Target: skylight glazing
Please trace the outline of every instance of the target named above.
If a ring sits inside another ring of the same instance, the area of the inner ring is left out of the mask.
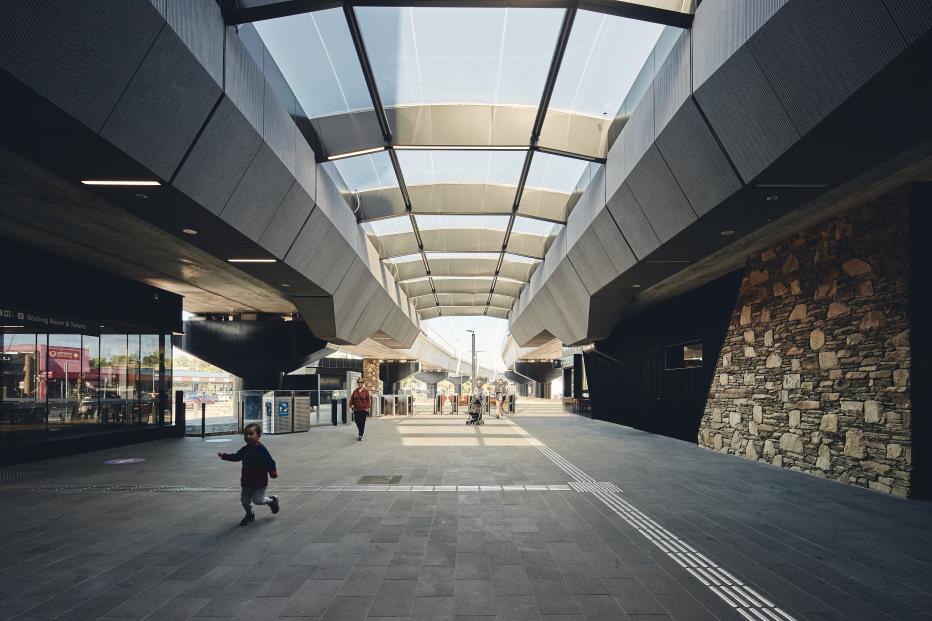
[[[368,235],[381,236],[405,233],[413,233],[413,228],[408,216],[401,216],[390,218],[366,222],[361,225]],[[420,257],[420,254],[414,256]]]
[[[611,120],[622,104],[641,68],[651,52],[663,28],[661,25],[587,11],[578,11],[548,110],[559,110],[593,116],[603,116]]]
[[[533,157],[525,187],[538,188],[570,194],[575,190],[580,179],[589,164],[587,161],[540,152],[536,152]]]
[[[270,53],[294,92],[305,113],[311,118],[372,108],[372,103],[342,9],[336,8],[257,22],[255,26]]]
[[[396,7],[356,7],[356,12],[381,98],[386,106],[457,103],[502,104],[535,106],[539,103],[564,11],[559,9]]]
[[[382,151],[372,154],[335,160],[329,164],[335,166],[350,192],[371,190],[379,188],[398,188],[398,183],[388,152]]]

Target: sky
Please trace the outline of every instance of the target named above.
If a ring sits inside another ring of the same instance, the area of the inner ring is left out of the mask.
[[[473,329],[476,333],[476,345],[478,362],[482,366],[498,370],[504,370],[504,363],[501,356],[502,348],[508,333],[508,320],[489,317],[441,317],[421,321],[421,327],[429,337],[459,356],[463,360],[469,361],[471,345],[471,336],[466,330]]]

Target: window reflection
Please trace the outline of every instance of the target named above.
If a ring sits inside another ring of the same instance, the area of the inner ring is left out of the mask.
[[[0,445],[24,444],[64,439],[123,429],[128,426],[171,425],[173,418],[171,408],[171,335],[149,334],[114,334],[92,335],[71,333],[57,334],[34,333],[24,329],[4,328],[2,334],[2,354],[0,358]]]

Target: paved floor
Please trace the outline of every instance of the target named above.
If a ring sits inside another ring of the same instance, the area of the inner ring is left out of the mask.
[[[282,512],[273,517],[262,508],[255,524],[239,528],[238,467],[217,459],[216,451],[238,448],[239,441],[170,440],[0,470],[0,523],[5,538],[0,550],[0,619],[186,619],[190,618],[455,619],[915,619],[932,617],[932,504],[902,500],[703,450],[689,444],[575,416],[519,416],[509,421],[490,420],[482,428],[465,427],[459,417],[422,417],[373,420],[361,444],[349,427],[313,429],[310,433],[265,438],[282,474],[273,486],[282,498]],[[395,483],[359,483],[364,476],[401,476]],[[103,461],[130,457],[147,461],[107,465]]]

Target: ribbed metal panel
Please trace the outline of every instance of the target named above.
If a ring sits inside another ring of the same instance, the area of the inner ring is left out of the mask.
[[[570,260],[565,258],[554,272],[548,287],[556,305],[563,314],[570,336],[564,340],[566,344],[574,343],[584,338],[588,331],[588,307],[591,298]]]
[[[344,239],[337,232],[321,210],[314,209],[305,223],[285,258],[285,262],[293,267],[327,292],[331,294],[335,291],[356,255],[355,250],[347,245]]]
[[[886,6],[900,30],[911,45],[932,28],[932,3],[927,0],[882,0]]]
[[[171,29],[164,28],[100,132],[102,136],[163,179],[170,179],[176,170],[220,96],[220,87]]]
[[[697,89],[771,17],[785,4],[787,0],[706,0],[697,8],[691,30],[693,54],[693,90]]]
[[[789,148],[798,141],[800,136],[747,47],[738,51],[695,91],[695,98],[745,183],[750,182]]]
[[[621,185],[617,193],[609,199],[608,208],[622,234],[633,252],[640,261],[660,245],[660,240],[654,231],[627,183]]]
[[[260,244],[278,258],[283,259],[314,207],[313,200],[296,181],[288,192],[263,233],[258,240]]]
[[[805,134],[876,74],[905,48],[906,44],[882,3],[875,0],[821,0],[817,3],[790,2],[748,41],[750,49],[800,134]]]
[[[375,293],[377,284],[371,277],[368,268],[357,258],[351,264],[335,293],[333,299],[337,333],[343,340],[358,343],[366,337],[359,338],[353,331],[362,316],[368,302]],[[373,325],[373,333],[385,315],[378,322]]]
[[[266,82],[260,69],[243,44],[234,27],[226,28],[224,90],[227,95],[239,109],[252,126],[261,134],[263,130],[263,111],[265,95]]]
[[[294,173],[297,181],[310,197],[315,197],[317,192],[317,168],[315,158],[315,154],[300,131],[297,126],[293,126],[293,131],[295,135],[295,166]]]
[[[219,86],[223,83],[224,23],[219,4],[213,0],[160,0],[155,4],[169,25]]]
[[[173,181],[173,185],[212,212],[218,214],[223,208],[256,152],[261,141],[259,134],[247,121],[232,101],[224,96]]]
[[[684,30],[679,35],[666,58],[658,68],[653,84],[654,94],[655,120],[655,130],[658,134],[666,125],[681,106],[690,96],[692,92],[690,34],[690,30]]]
[[[689,203],[657,148],[653,145],[629,177],[628,183],[637,201],[661,242],[666,242],[692,222],[696,220],[696,216]]]
[[[625,160],[624,169],[627,177],[654,142],[656,136],[655,128],[654,90],[652,84],[647,90],[622,131],[620,137],[624,142],[624,156]]]
[[[106,0],[89,0],[82,2],[62,2],[58,0],[3,0],[0,4],[0,66],[12,75],[91,129],[99,131],[156,38],[165,24],[158,12],[150,3],[141,1],[113,2]]]
[[[676,114],[657,138],[657,147],[696,213],[701,216],[742,187],[741,182],[702,116],[693,100],[689,99]]]
[[[295,131],[296,127],[286,107],[282,104],[272,86],[266,83],[265,87],[263,121],[263,138],[290,172],[295,170],[295,154],[297,135]]]
[[[257,241],[266,229],[294,182],[293,177],[266,144],[262,144],[221,213],[220,217],[252,240]]]

